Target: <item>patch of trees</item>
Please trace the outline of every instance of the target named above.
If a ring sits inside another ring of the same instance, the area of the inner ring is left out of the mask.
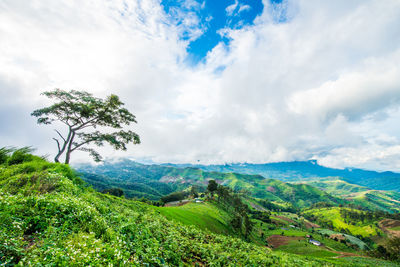
[[[158,206],[162,206],[165,204],[161,201],[158,201],[150,200],[144,197],[140,197],[142,198],[133,198],[133,200],[148,204],[149,205],[155,206],[160,207]]]
[[[107,194],[113,195],[119,197],[123,196],[124,195],[124,191],[122,189],[118,188],[108,188],[110,189],[106,189],[102,191],[102,193]]]
[[[251,210],[249,211],[252,216],[252,218],[259,220],[266,223],[271,223],[271,221],[270,217],[271,213],[269,212],[255,210]]]
[[[216,192],[217,196],[217,201],[233,213],[233,217],[230,223],[233,228],[240,233],[243,234],[246,239],[248,238],[253,228],[254,223],[251,220],[249,213],[249,208],[242,200],[240,194],[233,192],[230,188],[220,185],[214,180],[210,180],[207,189],[212,198]]]
[[[366,222],[379,219],[385,217],[390,217],[390,214],[382,211],[363,211],[348,209],[340,209],[340,213],[343,218],[345,219],[346,223],[353,223],[358,221],[365,222]]]
[[[325,208],[331,207],[335,206],[330,203],[326,202],[316,202],[318,203],[314,203],[311,207],[312,208]]]
[[[396,261],[400,261],[400,239],[399,237],[395,237],[388,240],[385,245],[378,245],[378,247],[374,250],[370,252],[370,255],[374,257],[382,258],[388,260]]]
[[[279,205],[278,205],[266,200],[259,200],[258,203],[263,207],[271,211],[277,211],[288,212],[295,213],[299,210],[293,207],[294,206],[283,207]]]
[[[306,213],[302,213],[303,217],[312,222],[318,222],[318,223],[321,227],[330,229],[334,229],[332,221],[327,220],[323,220],[319,217],[313,214]]]
[[[178,192],[174,192],[165,196],[161,197],[161,201],[164,203],[172,202],[175,201],[179,201],[184,199],[189,196],[190,192],[184,191],[180,191]]]

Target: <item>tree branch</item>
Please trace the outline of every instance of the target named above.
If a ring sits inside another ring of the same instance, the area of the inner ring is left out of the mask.
[[[88,140],[74,146],[71,150],[71,152],[72,152],[77,149],[83,145],[87,144],[95,140],[93,139],[89,140]]]
[[[72,128],[73,131],[77,131],[85,127],[87,127],[85,126],[99,118],[99,116],[97,116],[92,119],[85,122],[79,126],[75,128]]]
[[[62,138],[65,143],[66,141],[66,140],[61,134],[58,130],[54,129],[58,135]]]
[[[53,140],[55,140],[57,144],[58,150],[59,153],[61,151],[60,144],[58,140],[59,139],[53,138]]]

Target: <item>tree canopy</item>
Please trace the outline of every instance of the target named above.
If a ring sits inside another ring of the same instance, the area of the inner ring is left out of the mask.
[[[60,130],[54,129],[57,134],[57,138],[53,138],[56,142],[58,151],[54,159],[58,163],[62,155],[65,154],[65,163],[69,165],[71,153],[77,150],[89,152],[95,161],[101,161],[102,157],[98,152],[93,149],[90,145],[102,146],[106,143],[110,144],[115,150],[126,150],[127,143],[140,144],[140,137],[134,132],[130,130],[122,130],[123,126],[133,123],[137,123],[135,116],[126,109],[121,106],[125,105],[120,100],[118,96],[112,94],[105,99],[97,98],[87,92],[83,91],[54,89],[55,90],[43,92],[42,94],[56,101],[53,105],[33,111],[31,115],[37,117],[38,124],[51,124],[58,121],[66,125],[67,129],[67,134],[62,134]],[[112,132],[106,128],[119,129],[116,131]]]
[[[208,184],[207,189],[211,194],[212,196],[213,194],[217,189],[218,187],[218,183],[214,180],[209,180]]]

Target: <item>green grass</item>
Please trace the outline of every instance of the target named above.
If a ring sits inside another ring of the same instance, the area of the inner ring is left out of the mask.
[[[395,231],[400,231],[400,226],[395,226],[397,227],[390,228],[388,229]]]
[[[269,236],[272,235],[281,235],[282,231],[283,232],[285,236],[296,236],[305,237],[308,233],[309,232],[298,230],[293,230],[289,228],[286,228],[289,230],[282,230],[281,228],[277,228],[279,229],[270,230],[265,233]]]
[[[197,265],[216,266],[361,266],[339,260],[333,261],[320,251],[306,257],[287,253],[272,251],[264,246],[259,246],[241,239],[214,233],[208,229],[209,225],[226,222],[226,216],[212,204],[191,204],[181,207],[160,209],[138,202],[99,193],[82,182],[67,165],[50,163],[35,156],[28,161],[12,165],[0,164],[0,263],[6,266],[179,266],[193,266]],[[219,225],[214,231],[225,231]]]
[[[291,253],[296,254],[314,257],[325,258],[329,258],[333,257],[338,256],[338,254],[327,250],[321,247],[316,246],[309,243],[305,240],[303,241],[291,241],[289,244],[285,245],[279,247],[279,251],[280,250]]]
[[[31,161],[10,166],[0,163],[0,262],[6,266],[18,265],[23,266],[137,266],[192,266],[198,264],[217,266],[237,265],[242,266],[322,266],[328,263],[317,259],[303,259],[293,255],[276,253],[264,247],[245,242],[241,239],[215,234],[207,230],[202,230],[192,225],[189,226],[164,217],[159,210],[142,203],[99,193],[88,187],[66,165],[49,163],[36,157]],[[206,213],[215,211],[214,206],[204,204],[201,209],[204,213],[199,219],[207,224]],[[198,215],[200,206],[187,206],[185,213],[192,211]],[[220,214],[210,220],[215,222],[226,215]],[[191,222],[197,221],[192,217]]]
[[[264,234],[265,238],[272,235],[281,235],[283,231],[285,236],[306,237],[306,235],[312,235],[313,239],[315,239],[321,242],[326,246],[334,250],[339,251],[355,253],[359,253],[355,249],[347,246],[347,245],[324,236],[324,232],[320,233],[320,230],[311,231],[306,229],[302,229],[298,228],[294,229],[286,227],[289,230],[282,230],[282,226],[277,227],[272,224],[267,224],[263,223],[262,226],[258,221],[255,225],[255,234],[253,235],[253,239],[258,241],[261,245],[262,244],[261,240],[259,236],[262,231]],[[277,250],[283,250],[288,252],[292,251],[287,251],[285,246],[280,246]],[[294,244],[299,244],[298,241],[292,241],[296,243]],[[314,246],[306,243],[307,244],[306,248],[309,245]],[[305,242],[304,240],[300,242]]]
[[[186,225],[193,225],[198,227],[198,228],[220,234],[232,234],[233,231],[229,225],[229,222],[231,218],[228,213],[219,208],[214,204],[206,202],[202,203],[190,203],[182,206],[176,207],[160,207],[156,209],[168,219],[180,222]]]
[[[346,263],[350,265],[352,264],[360,266],[368,266],[391,267],[396,267],[400,266],[400,264],[399,263],[391,262],[373,258],[361,257],[345,257],[340,259],[340,262],[346,264]]]

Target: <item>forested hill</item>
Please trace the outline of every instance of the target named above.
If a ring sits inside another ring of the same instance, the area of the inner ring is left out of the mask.
[[[151,165],[144,165],[128,160],[124,160],[116,163],[106,163],[96,166],[82,165],[77,169],[81,174],[84,179],[100,191],[106,189],[114,187],[118,187],[123,189],[127,197],[144,197],[156,200],[165,195],[179,190],[183,190],[193,185],[200,187],[205,187],[209,180],[216,180],[221,184],[229,187],[236,191],[244,190],[254,197],[282,203],[286,203],[294,206],[300,208],[319,202],[337,203],[335,204],[343,203],[343,200],[332,196],[315,187],[303,184],[291,184],[273,179],[267,179],[259,175],[253,175],[234,173],[210,172],[191,167],[181,168],[169,166]]]
[[[222,185],[227,186],[236,191],[245,191],[252,197],[273,202],[286,207],[301,209],[319,202],[324,202],[335,206],[352,202],[363,207],[374,210],[382,210],[388,212],[395,212],[400,210],[399,200],[400,196],[399,192],[372,192],[369,188],[348,184],[347,186],[360,188],[357,195],[349,195],[353,192],[344,191],[340,194],[332,194],[338,190],[333,188],[334,183],[313,184],[310,179],[310,184],[300,183],[290,183],[257,175],[211,171],[207,171],[193,167],[184,167],[160,165],[146,165],[125,159],[114,163],[108,162],[98,165],[84,165],[76,166],[83,179],[100,191],[116,188],[121,188],[127,198],[139,198],[143,197],[152,200],[158,200],[162,197],[171,193],[188,189],[194,185],[200,188],[205,188],[209,180],[215,180]]]
[[[388,172],[379,172],[354,168],[337,169],[321,166],[314,160],[302,161],[285,162],[258,164],[242,163],[233,164],[215,165],[168,164],[164,164],[167,166],[184,167],[192,167],[199,168],[206,171],[229,172],[232,172],[248,174],[257,174],[269,178],[278,179],[284,181],[295,182],[318,178],[334,177],[338,177],[345,181],[378,190],[394,190],[400,192],[400,173]]]

